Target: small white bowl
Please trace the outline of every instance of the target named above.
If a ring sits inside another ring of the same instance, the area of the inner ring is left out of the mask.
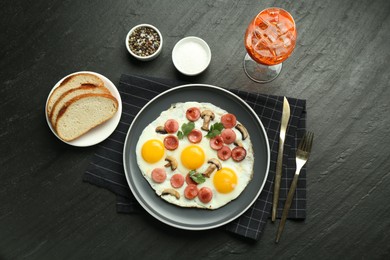
[[[156,58],[161,52],[163,44],[163,39],[162,35],[158,29],[154,26],[149,24],[141,24],[134,26],[128,33],[125,40],[125,44],[128,51],[132,56],[139,60],[146,61],[152,60]],[[160,44],[158,48],[153,54],[146,56],[141,56],[137,54],[132,51],[129,45],[129,39],[132,33],[138,28],[140,28],[141,27],[148,27],[156,31],[158,34],[160,38]]]
[[[197,75],[201,73],[209,66],[211,59],[211,51],[208,45],[205,41],[200,38],[191,36],[179,40],[174,47],[172,53],[172,58],[175,68],[185,75],[192,76]]]

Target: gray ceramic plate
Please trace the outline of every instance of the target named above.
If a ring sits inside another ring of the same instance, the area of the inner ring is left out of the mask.
[[[243,214],[256,200],[264,186],[268,173],[270,158],[270,154],[267,136],[264,128],[260,120],[252,109],[240,98],[234,94],[222,88],[209,85],[197,85],[186,85],[173,88],[157,96],[148,103],[138,114],[133,121],[127,134],[123,152],[124,168],[127,180],[131,190],[137,200],[146,211],[162,222],[175,227],[188,230],[204,230],[218,227],[231,221]],[[209,102],[226,110],[236,115],[239,121],[245,125],[250,135],[253,145],[255,158],[253,179],[239,197],[225,206],[215,210],[210,210],[190,208],[183,208],[170,204],[158,197],[143,176],[139,169],[136,161],[135,150],[138,139],[145,127],[152,121],[159,116],[161,112],[169,108],[172,103],[183,102],[189,101]]]

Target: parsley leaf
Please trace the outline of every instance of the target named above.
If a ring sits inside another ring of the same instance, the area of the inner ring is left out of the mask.
[[[179,140],[183,139],[184,135],[182,131],[178,131],[177,136]]]
[[[221,133],[224,128],[223,124],[219,122],[217,123],[216,123],[211,126],[209,131],[205,137],[210,139],[217,136]]]
[[[199,184],[204,183],[206,180],[204,176],[200,173],[196,172],[195,170],[191,170],[189,173],[192,180]]]
[[[183,123],[182,128],[181,126],[181,131],[178,131],[177,136],[179,139],[183,139],[185,135],[186,137],[195,127],[195,126],[194,122],[189,122],[187,123]]]
[[[183,133],[186,137],[195,127],[195,123],[193,122],[190,122],[186,123],[188,124],[184,123],[181,128],[183,132]]]

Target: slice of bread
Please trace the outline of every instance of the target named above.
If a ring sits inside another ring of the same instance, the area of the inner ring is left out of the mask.
[[[70,100],[75,97],[79,95],[91,93],[102,93],[111,94],[109,90],[105,87],[101,86],[97,86],[92,84],[84,84],[76,88],[72,89],[71,89],[62,94],[57,100],[54,104],[51,110],[49,117],[52,126],[56,126],[55,125],[57,118],[59,110],[60,111],[64,104],[65,104]]]
[[[58,99],[63,94],[69,90],[72,89],[79,87],[80,85],[87,84],[92,84],[99,87],[104,86],[104,82],[98,77],[92,74],[88,73],[78,73],[80,74],[76,74],[69,76],[63,80],[57,88],[51,94],[47,103],[47,115],[50,115],[52,110],[53,106]]]
[[[71,141],[79,137],[95,127],[112,118],[118,109],[118,102],[115,97],[109,94],[104,94],[91,93],[87,94],[82,94],[75,97],[70,100],[63,105],[59,112],[54,129],[60,138],[65,141]]]

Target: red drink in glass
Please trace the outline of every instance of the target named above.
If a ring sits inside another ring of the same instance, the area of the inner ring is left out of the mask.
[[[249,77],[258,82],[268,82],[277,77],[281,69],[281,63],[289,57],[295,48],[297,33],[295,23],[293,17],[286,11],[280,8],[267,8],[259,13],[250,23],[245,34],[245,47],[250,57],[246,58],[245,61],[244,66]],[[249,60],[250,58],[259,63],[259,66],[251,65]],[[269,70],[263,75],[256,75],[254,74],[261,70]],[[270,68],[258,68],[262,65],[268,66]]]

